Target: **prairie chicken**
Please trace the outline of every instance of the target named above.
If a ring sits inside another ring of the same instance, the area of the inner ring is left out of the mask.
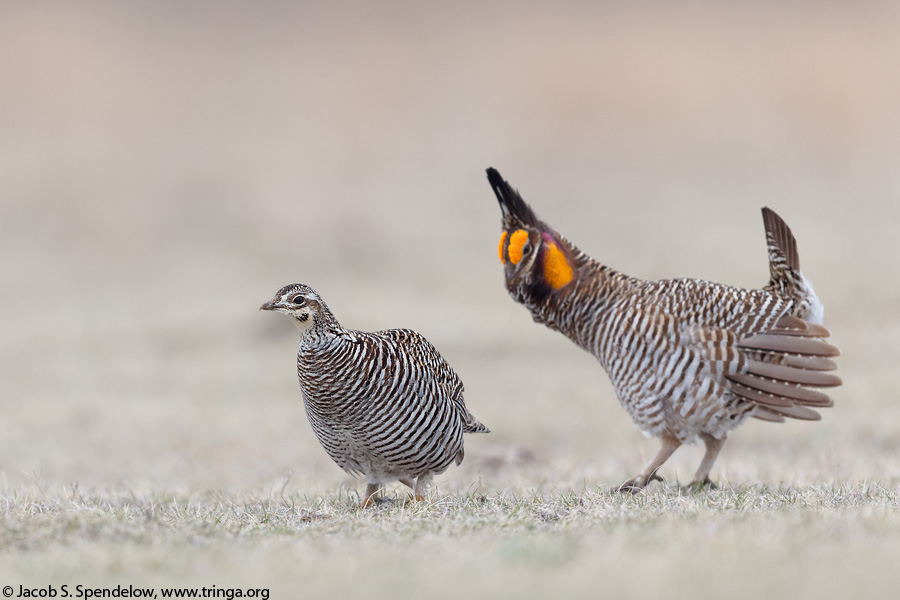
[[[302,334],[297,355],[297,369],[306,412],[314,433],[328,454],[342,469],[354,476],[365,475],[367,482],[364,506],[372,502],[383,484],[398,480],[413,489],[416,499],[422,499],[435,474],[443,473],[452,463],[459,465],[464,458],[463,433],[485,433],[489,431],[465,406],[462,381],[433,345],[417,332],[406,329],[395,329],[370,333],[343,328],[314,289],[302,284],[292,284],[282,288],[259,310],[272,310],[289,316]]]
[[[535,321],[560,332],[597,358],[610,378],[620,402],[643,433],[662,439],[661,449],[639,474],[620,485],[619,490],[636,492],[658,477],[655,472],[681,444],[704,441],[706,451],[692,485],[712,484],[708,475],[729,431],[749,417],[780,423],[786,418],[817,420],[821,417],[814,409],[832,406],[832,399],[815,388],[841,385],[841,380],[833,372],[838,349],[822,340],[830,335],[822,325],[824,309],[808,280],[801,274],[795,239],[785,222],[769,208],[762,208],[769,255],[770,281],[763,289],[744,289],[693,279],[646,281],[620,273],[592,259],[542,221],[495,169],[488,169],[487,176],[502,209],[502,231],[499,248],[500,260],[505,266],[506,284],[511,297],[529,309]]]

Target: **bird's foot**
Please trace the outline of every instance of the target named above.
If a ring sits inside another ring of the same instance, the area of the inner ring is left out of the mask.
[[[665,484],[665,480],[660,476],[654,472],[649,476],[639,475],[622,483],[616,490],[618,492],[636,494],[653,481],[659,481]]]
[[[718,489],[718,485],[708,478],[707,476],[702,479],[693,481],[683,488],[690,492],[695,493],[705,490],[713,490]]]
[[[371,483],[367,485],[365,495],[361,503],[361,508],[365,509],[366,508],[375,506],[382,501],[381,486],[378,484],[373,484]]]
[[[423,502],[427,500],[424,495],[419,494],[415,494],[407,498],[405,502],[404,501],[404,506],[408,506],[417,502]]]

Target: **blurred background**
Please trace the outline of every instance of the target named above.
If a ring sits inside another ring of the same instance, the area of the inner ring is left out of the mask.
[[[795,230],[803,267],[825,303],[845,382],[820,424],[748,424],[732,436],[712,475],[735,484],[898,481],[900,304],[897,231],[900,215],[900,9],[896,2],[675,3],[565,2],[337,2],[57,3],[3,2],[0,16],[0,490],[77,485],[89,489],[267,490],[306,494],[361,487],[332,464],[314,439],[302,408],[294,363],[297,333],[287,320],[256,310],[287,282],[315,286],[345,327],[371,330],[404,326],[423,332],[466,381],[468,405],[494,432],[468,439],[466,462],[436,480],[441,491],[592,487],[632,476],[658,447],[635,430],[595,360],[558,334],[532,323],[527,311],[507,298],[496,252],[501,216],[483,171],[496,166],[543,218],[601,262],[643,278],[696,277],[757,288],[768,278],[760,206],[775,208]],[[689,480],[702,451],[681,450],[662,473],[670,479]]]

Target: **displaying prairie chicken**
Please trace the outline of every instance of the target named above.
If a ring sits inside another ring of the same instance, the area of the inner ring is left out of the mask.
[[[422,499],[435,474],[443,473],[452,463],[459,465],[464,457],[463,434],[489,432],[465,407],[463,382],[433,345],[417,332],[406,329],[395,329],[370,333],[343,328],[316,292],[306,285],[292,284],[282,288],[259,310],[272,310],[289,316],[302,334],[297,355],[297,368],[306,413],[316,436],[330,457],[344,470],[354,476],[365,475],[367,482],[364,506],[372,502],[383,484],[398,480],[413,489],[417,500]]]
[[[795,239],[785,222],[771,209],[762,208],[769,258],[771,280],[763,289],[744,289],[693,279],[646,281],[620,273],[592,259],[541,220],[495,169],[488,169],[487,176],[501,207],[503,229],[498,250],[505,267],[506,284],[511,297],[529,309],[535,321],[560,332],[596,357],[608,374],[620,402],[643,432],[661,439],[662,447],[639,474],[620,485],[619,490],[636,492],[655,479],[657,470],[681,444],[702,440],[707,448],[692,485],[711,484],[708,474],[730,431],[749,417],[780,423],[787,417],[815,421],[821,417],[813,408],[832,407],[832,400],[816,388],[840,385],[841,381],[833,372],[838,349],[823,340],[830,332],[822,326],[824,309],[808,280],[801,274]]]

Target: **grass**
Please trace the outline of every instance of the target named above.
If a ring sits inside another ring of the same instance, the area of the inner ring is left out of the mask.
[[[470,592],[501,598],[544,593],[595,598],[600,591],[641,596],[698,597],[747,597],[774,592],[800,598],[850,594],[861,577],[873,593],[887,592],[896,575],[891,568],[900,557],[900,489],[875,484],[729,487],[692,493],[661,485],[634,496],[601,489],[563,490],[547,489],[454,494],[432,493],[426,502],[407,503],[397,498],[362,511],[355,495],[344,492],[320,496],[266,494],[258,497],[214,491],[199,494],[85,493],[67,488],[55,496],[9,492],[0,499],[3,517],[0,559],[3,581],[39,585],[81,582],[93,585],[137,584],[271,587],[273,596],[361,594],[379,598],[408,590],[444,598]]]

